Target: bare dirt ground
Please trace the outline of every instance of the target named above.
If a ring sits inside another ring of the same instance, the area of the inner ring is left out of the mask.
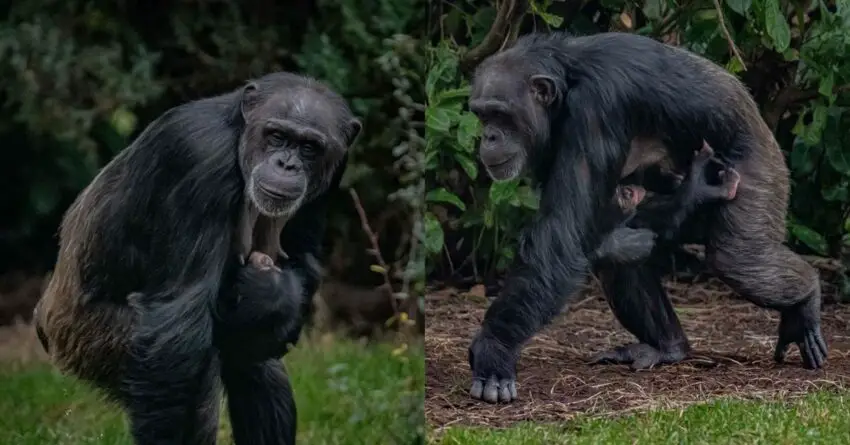
[[[466,294],[444,289],[431,293],[426,299],[426,373],[426,415],[432,426],[467,425],[505,426],[520,420],[544,421],[565,420],[579,413],[608,414],[660,407],[679,407],[723,396],[746,398],[791,397],[818,389],[842,389],[850,387],[850,305],[824,305],[823,325],[830,350],[826,369],[818,371],[804,370],[796,346],[792,346],[785,364],[777,366],[772,359],[778,321],[778,313],[758,308],[735,297],[726,287],[715,281],[689,285],[668,283],[668,289],[694,351],[692,357],[680,364],[634,373],[624,365],[587,366],[584,361],[594,353],[635,340],[618,324],[595,286],[525,347],[518,368],[518,389],[520,400],[509,405],[492,405],[474,401],[467,396],[470,374],[467,359],[467,348],[481,321],[488,303],[480,288]]]

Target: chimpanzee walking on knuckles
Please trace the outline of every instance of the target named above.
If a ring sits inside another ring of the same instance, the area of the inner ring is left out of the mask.
[[[554,33],[524,35],[510,48],[485,59],[475,71],[469,105],[484,126],[478,155],[493,180],[509,180],[528,170],[542,193],[539,213],[522,232],[517,254],[504,288],[485,313],[485,318],[468,351],[473,377],[470,396],[490,402],[510,402],[516,398],[516,366],[523,344],[555,317],[598,261],[598,249],[610,235],[621,241],[648,239],[645,230],[658,230],[650,201],[640,206],[628,227],[612,232],[621,221],[610,217],[611,202],[620,179],[665,160],[685,171],[706,142],[715,152],[714,158],[724,165],[704,180],[731,191],[731,195],[694,195],[686,199],[668,201],[705,213],[709,228],[701,234],[690,230],[673,231],[673,241],[706,243],[706,262],[737,292],[756,305],[780,311],[780,323],[774,359],[782,363],[791,343],[798,345],[805,368],[822,368],[827,358],[827,347],[821,331],[821,290],[817,271],[783,244],[790,178],[782,152],[745,87],[736,78],[712,62],[684,50],[633,34],[605,33],[583,37]],[[660,260],[670,253],[670,243],[656,243],[646,261],[606,263],[601,274],[604,291],[615,316],[638,341],[597,355],[592,361],[626,363],[636,370],[682,361],[690,351],[688,340],[662,286]],[[687,221],[673,219],[665,231]]]

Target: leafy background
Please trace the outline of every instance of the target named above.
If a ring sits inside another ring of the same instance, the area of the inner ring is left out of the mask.
[[[468,96],[467,73],[476,62],[520,35],[534,30],[562,29],[581,36],[606,31],[638,33],[689,49],[712,60],[739,76],[751,91],[780,144],[791,169],[792,193],[788,222],[788,244],[828,270],[824,286],[828,296],[850,299],[850,284],[846,272],[850,248],[850,34],[850,0],[807,1],[787,0],[627,0],[530,1],[512,0],[492,1],[432,2],[429,56],[431,68],[424,85],[427,99],[425,160],[426,190],[425,236],[429,281],[448,283],[496,283],[510,264],[519,227],[537,209],[537,197],[525,180],[493,184],[480,169],[476,159],[476,140],[481,126],[465,106]]]

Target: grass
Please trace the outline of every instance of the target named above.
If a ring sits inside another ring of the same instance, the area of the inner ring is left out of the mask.
[[[452,445],[595,444],[820,444],[850,444],[850,393],[819,392],[788,402],[762,402],[725,399],[706,404],[692,406],[681,410],[660,410],[613,419],[580,418],[562,425],[547,425],[524,423],[505,429],[492,429],[476,427],[449,427],[438,434],[439,439],[430,440],[433,445]]]
[[[424,435],[423,399],[424,395],[424,355],[421,344],[407,347],[402,343],[365,345],[359,342],[324,336],[310,339],[291,352],[285,359],[293,385],[298,408],[298,444],[337,445],[409,444]],[[104,402],[103,398],[85,384],[59,374],[45,363],[21,364],[0,364],[0,444],[31,445],[94,445],[131,445],[126,419],[120,409]],[[224,417],[219,444],[231,444],[228,424]]]

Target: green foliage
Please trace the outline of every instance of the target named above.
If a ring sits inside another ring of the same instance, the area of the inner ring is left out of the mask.
[[[483,265],[482,275],[505,270],[513,256],[513,240],[525,217],[537,208],[537,197],[528,184],[517,181],[487,184],[485,175],[478,169],[476,147],[481,128],[478,118],[465,108],[469,93],[468,82],[459,70],[461,48],[446,41],[431,50],[432,63],[425,83],[428,102],[425,112],[426,120],[425,172],[430,188],[425,198],[432,207],[426,215],[426,249],[432,255],[438,255],[443,251],[445,238],[443,226],[447,224],[454,228],[465,232],[459,243],[469,243],[467,251],[473,264]],[[475,16],[467,16],[470,26]]]
[[[666,41],[673,41],[726,67],[746,82],[787,157],[792,179],[792,193],[788,225],[789,243],[800,251],[836,257],[850,255],[850,93],[850,0],[803,2],[780,0],[726,0],[716,5],[711,2],[648,0],[642,2],[592,1],[593,7],[575,11],[559,6],[558,2],[539,0],[530,2],[523,27],[567,29],[576,34],[588,34],[604,28],[623,31],[624,22],[636,32]],[[482,2],[467,0],[443,11],[440,41],[432,47],[432,67],[428,79],[426,167],[429,173],[429,200],[432,210],[429,251],[438,266],[445,256],[457,265],[457,256],[475,255],[488,260],[475,266],[501,269],[511,258],[518,228],[535,211],[533,192],[525,183],[492,184],[478,170],[475,148],[478,129],[465,105],[468,85],[456,67],[469,47],[477,45],[493,23],[477,21],[476,7]],[[474,239],[472,251],[457,246]],[[740,61],[732,50],[733,45],[741,57]],[[479,275],[491,273],[490,268]]]

